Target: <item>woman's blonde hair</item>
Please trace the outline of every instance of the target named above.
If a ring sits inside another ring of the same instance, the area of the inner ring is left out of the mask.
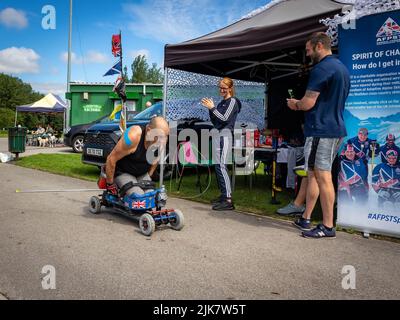
[[[223,84],[227,85],[230,90],[231,96],[235,96],[235,94],[234,83],[232,79],[228,77],[224,77],[220,82],[225,83]]]

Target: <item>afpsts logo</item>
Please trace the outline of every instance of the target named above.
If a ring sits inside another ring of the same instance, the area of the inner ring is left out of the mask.
[[[391,44],[395,43],[400,42],[400,27],[397,23],[396,21],[389,17],[382,26],[379,30],[376,36],[377,38],[377,45]]]

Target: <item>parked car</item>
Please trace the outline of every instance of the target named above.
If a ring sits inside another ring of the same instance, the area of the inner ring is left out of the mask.
[[[83,151],[83,147],[84,137],[86,130],[95,124],[100,123],[104,123],[111,122],[108,115],[100,118],[92,122],[87,124],[83,124],[72,126],[64,135],[64,144],[67,146],[72,147],[73,151],[77,153],[81,153]]]
[[[96,124],[114,123],[118,123],[117,120],[111,120],[108,115],[107,115],[87,124],[83,124],[72,126],[64,135],[64,145],[72,147],[73,151],[77,153],[82,153],[83,150],[84,136],[87,129]],[[135,111],[131,111],[127,114],[128,119],[133,117],[139,113]]]

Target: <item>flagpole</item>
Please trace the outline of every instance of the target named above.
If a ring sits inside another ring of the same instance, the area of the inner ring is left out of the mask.
[[[166,110],[167,96],[168,76],[168,68],[164,67],[164,75],[163,94],[162,113],[163,118],[166,119]],[[159,185],[162,186],[164,182],[164,164],[165,154],[165,150],[163,147],[161,151],[160,162],[160,170],[159,181]]]
[[[120,76],[123,81],[123,62],[122,64],[123,59],[123,55],[122,40],[122,34],[121,29],[119,33],[120,35],[120,63],[121,67]],[[126,107],[124,103],[123,99],[121,99],[122,106],[121,115],[123,115],[124,120],[123,127],[123,131],[126,131],[127,126],[126,124],[127,120],[127,116]]]
[[[71,71],[71,56],[72,36],[72,16],[73,4],[73,0],[70,0],[69,24],[69,28],[68,47],[68,57],[67,78],[67,92],[70,94]],[[71,101],[70,99],[67,99],[68,106],[68,110],[65,114],[64,119],[64,133],[66,130],[69,126],[70,119]]]

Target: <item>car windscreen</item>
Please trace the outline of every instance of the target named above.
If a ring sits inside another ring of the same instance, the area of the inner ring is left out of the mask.
[[[144,110],[138,114],[133,118],[136,120],[148,120],[152,118],[154,116],[161,116],[162,114],[162,103],[157,103],[152,106]]]
[[[112,122],[114,121],[110,119],[109,116],[104,116],[106,117],[101,117],[103,118],[99,119],[98,123],[107,123]]]

